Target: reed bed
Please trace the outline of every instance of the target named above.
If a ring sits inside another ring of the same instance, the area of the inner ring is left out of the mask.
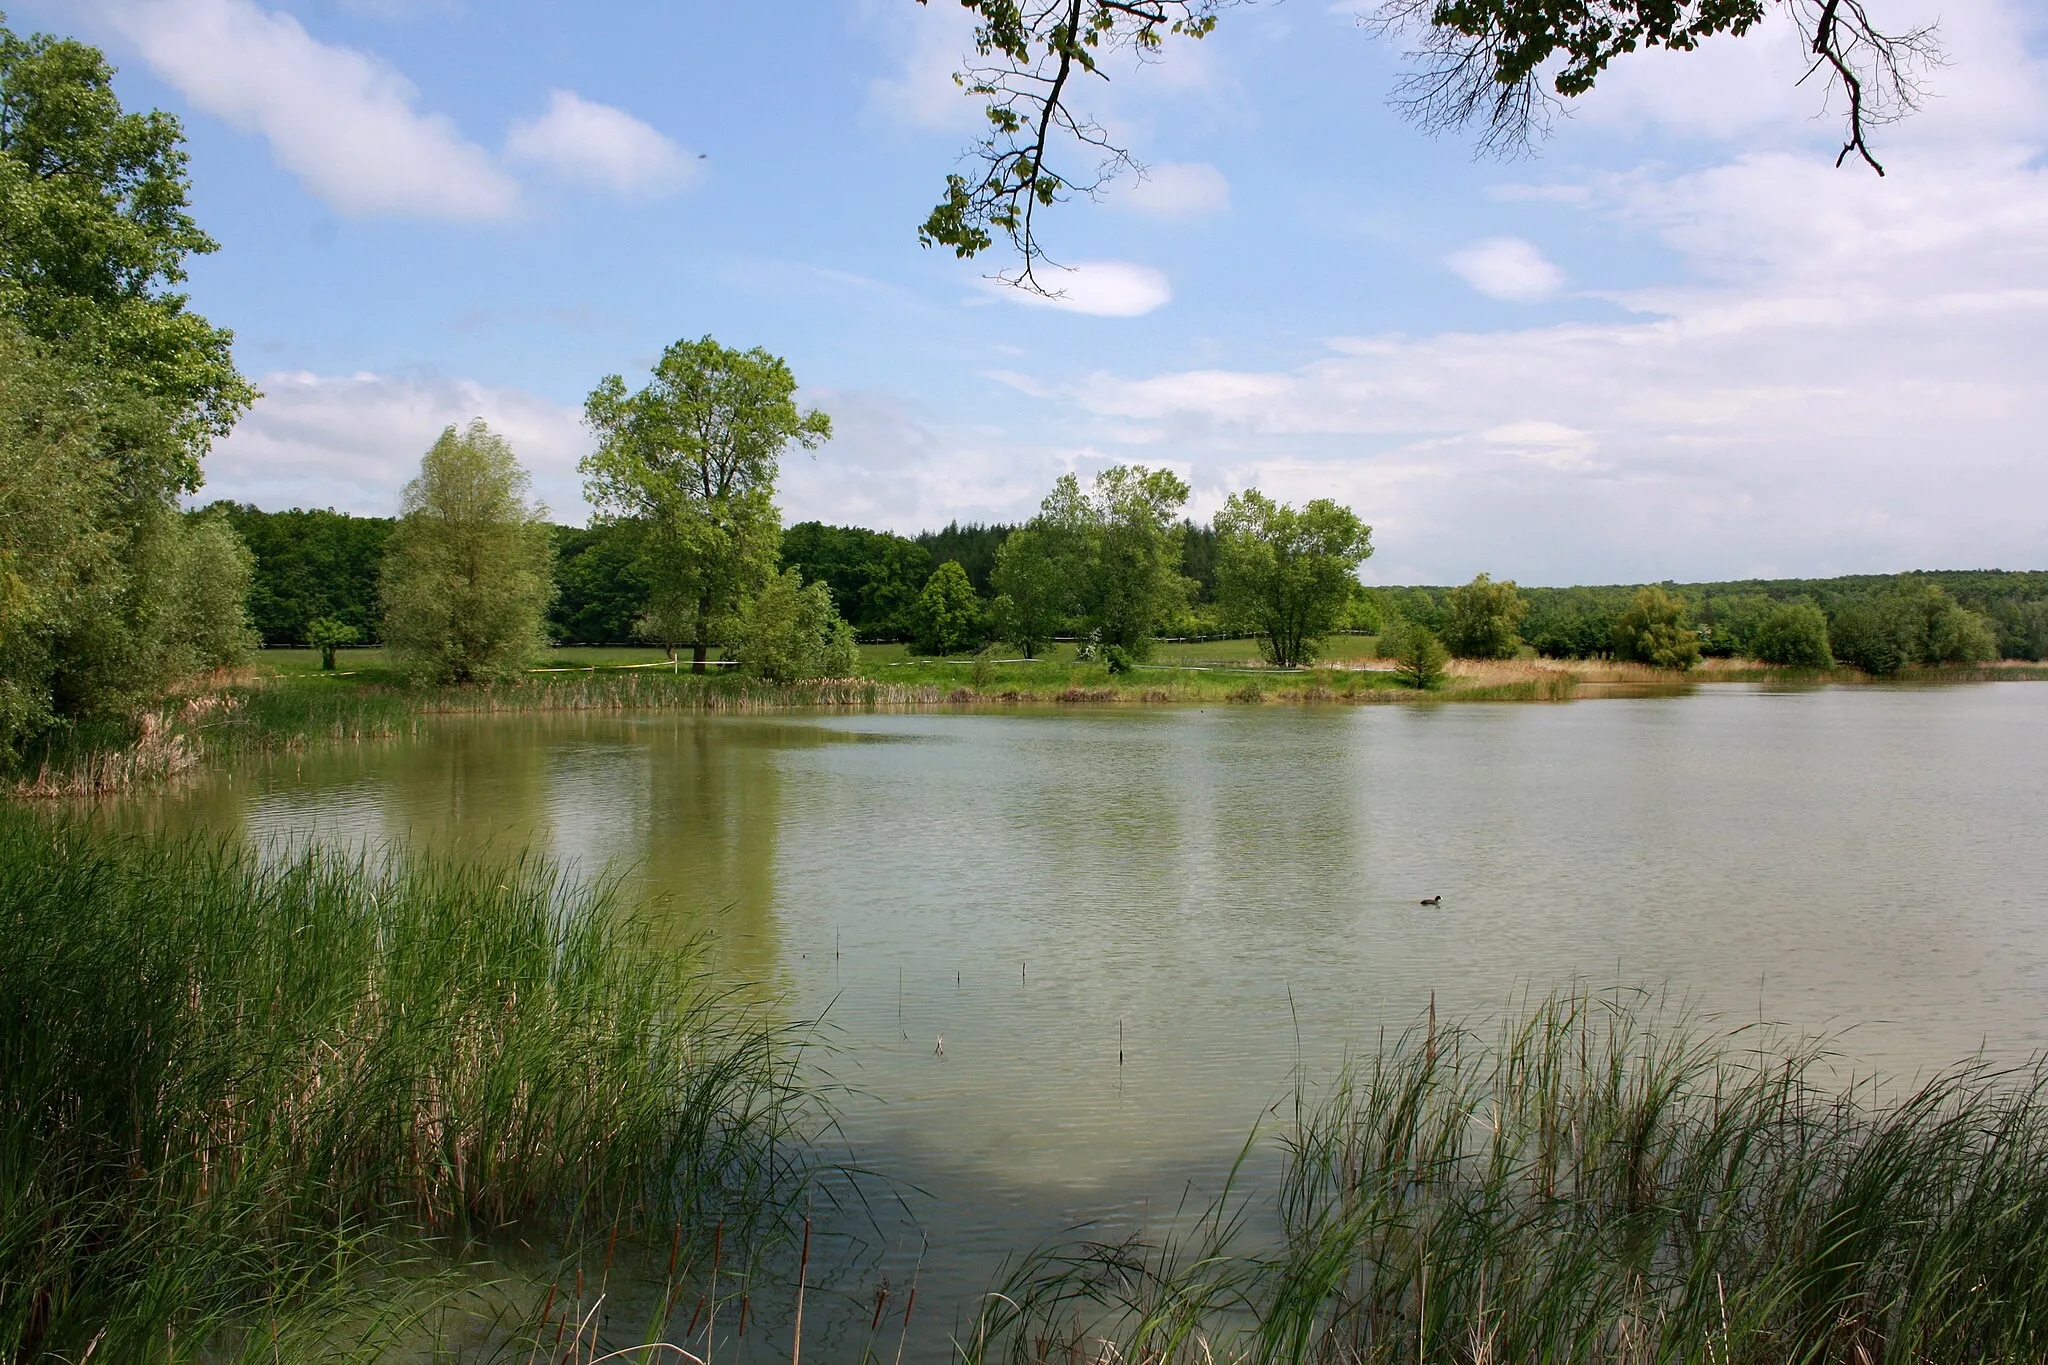
[[[1286,1173],[1270,1205],[1224,1195],[1190,1231],[1167,1241],[1068,1246],[1033,1253],[990,1294],[961,1351],[968,1362],[1511,1362],[1833,1363],[2048,1360],[2048,1071],[1964,1064],[1904,1093],[1867,1081],[1842,1081],[1823,1048],[1746,1031],[1706,1031],[1641,992],[1566,992],[1512,1013],[1489,1035],[1422,1022],[1320,1091],[1303,1086],[1280,1134]],[[1249,1228],[1278,1229],[1257,1248]]]
[[[262,856],[219,841],[111,835],[82,823],[0,808],[0,1360],[139,1361],[281,1356],[293,1341],[311,1358],[344,1358],[407,1326],[394,1306],[473,1247],[514,1236],[542,1249],[607,1235],[692,1250],[718,1229],[726,1250],[770,1244],[804,1181],[810,1106],[793,1073],[793,1038],[706,987],[689,957],[662,951],[607,886],[581,890],[536,858],[493,867],[303,849]]]

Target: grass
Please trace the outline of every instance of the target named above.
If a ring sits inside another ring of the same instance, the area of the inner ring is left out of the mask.
[[[910,658],[901,645],[864,645],[858,677],[779,685],[715,670],[701,676],[666,663],[659,650],[619,648],[555,650],[519,683],[457,688],[415,687],[376,650],[342,650],[338,671],[321,672],[314,651],[269,650],[239,674],[202,679],[192,691],[120,724],[102,722],[53,731],[8,775],[15,796],[84,797],[164,781],[215,759],[415,735],[439,715],[536,711],[762,711],[804,709],[925,709],[943,706],[1437,702],[1558,702],[1578,697],[1664,695],[1716,680],[1800,686],[1885,681],[1898,684],[2048,679],[2048,666],[2012,662],[1968,668],[1912,669],[1894,680],[1874,680],[1853,669],[1793,670],[1741,660],[1710,659],[1687,673],[1603,660],[1452,661],[1444,683],[1424,693],[1407,688],[1390,668],[1351,657],[1372,650],[1371,636],[1333,638],[1334,658],[1314,668],[1278,671],[1254,661],[1249,640],[1159,645],[1150,661],[1121,676],[1073,658],[1072,645],[1059,646],[1038,660],[990,657]],[[1194,663],[1192,651],[1213,648],[1238,655]]]
[[[791,1039],[707,988],[687,957],[661,951],[608,887],[573,889],[553,866],[530,858],[498,867],[274,849],[268,858],[218,841],[113,835],[83,824],[0,807],[0,1361],[272,1358],[279,1340],[314,1358],[340,1358],[417,1327],[425,1278],[512,1238],[562,1254],[589,1239],[626,1237],[697,1255],[717,1228],[729,1266],[769,1245],[803,1183],[807,1101],[793,1078]]]
[[[1491,1033],[1422,1021],[1320,1091],[1303,1085],[1278,1135],[1286,1170],[1275,1197],[1256,1209],[1226,1193],[1191,1230],[1169,1241],[1059,1247],[1031,1254],[988,1297],[962,1352],[968,1361],[1335,1362],[1808,1362],[2039,1361],[2048,1357],[2048,1071],[1962,1065],[1905,1094],[1869,1081],[1841,1083],[1824,1048],[1751,1030],[1708,1030],[1644,992],[1569,992],[1513,1012]],[[1253,1225],[1278,1229],[1254,1246]]]

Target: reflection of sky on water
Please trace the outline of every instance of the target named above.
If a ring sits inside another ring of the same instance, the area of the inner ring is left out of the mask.
[[[878,1230],[898,1283],[923,1234],[931,1235],[930,1292],[957,1299],[984,1285],[997,1255],[1094,1218],[1126,1231],[1169,1217],[1192,1179],[1212,1191],[1260,1114],[1285,1097],[1297,1057],[1317,1072],[1438,1000],[1446,1017],[1572,978],[1664,983],[1707,1011],[1848,1031],[1842,1047],[1861,1063],[1905,1072],[1954,1060],[1981,1045],[2008,1056],[2048,1043],[2048,686],[1775,693],[1716,686],[1686,697],[1545,706],[1343,707],[781,717],[520,717],[439,723],[424,742],[323,750],[206,782],[153,815],[226,827],[509,853],[531,845],[590,869],[610,864],[659,897],[678,937],[713,924],[720,970],[776,988],[799,1015],[825,1014],[847,1137],[864,1160],[923,1189],[916,1229],[883,1207]]]

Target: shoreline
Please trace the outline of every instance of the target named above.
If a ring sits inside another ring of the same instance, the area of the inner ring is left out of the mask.
[[[110,795],[166,784],[197,770],[248,755],[300,752],[316,744],[407,738],[438,716],[597,712],[761,713],[1217,705],[1432,705],[1462,703],[1537,703],[1684,695],[1703,685],[1738,683],[1789,687],[1917,687],[2005,681],[2048,681],[2048,664],[2019,661],[1955,668],[1917,667],[1885,679],[1850,668],[1804,670],[1712,658],[1685,672],[1600,660],[1452,660],[1439,687],[1419,691],[1398,681],[1393,670],[1358,661],[1295,670],[1146,664],[1118,677],[1100,665],[940,659],[876,664],[899,674],[775,684],[727,674],[678,672],[629,664],[534,668],[519,683],[421,689],[367,669],[325,673],[246,670],[212,680],[135,718],[115,743],[106,731],[54,744],[10,778],[7,792],[16,799],[55,800]]]

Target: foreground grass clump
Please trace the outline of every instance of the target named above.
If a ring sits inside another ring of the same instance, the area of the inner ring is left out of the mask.
[[[746,1229],[768,1233],[801,1180],[803,1106],[781,1033],[734,1013],[600,889],[579,892],[541,861],[491,868],[308,850],[266,860],[224,842],[128,837],[0,808],[0,1361],[210,1359],[237,1340],[268,1360],[279,1337],[318,1341],[323,1360],[370,1332],[365,1303],[389,1300],[394,1276],[452,1263],[496,1235],[564,1249],[579,1239],[645,1233],[669,1247],[721,1224],[728,1254]]]
[[[1161,1244],[1085,1245],[1035,1253],[989,1297],[964,1354],[972,1361],[1092,1360],[1314,1362],[1801,1362],[2042,1361],[2048,1344],[2048,1074],[1962,1066],[1901,1097],[1868,1084],[1828,1085],[1818,1049],[1693,1031],[1636,995],[1559,995],[1507,1021],[1493,1039],[1423,1024],[1316,1097],[1304,1090],[1283,1136],[1286,1174],[1272,1208],[1252,1209],[1226,1195],[1191,1233]],[[1245,1251],[1253,1218],[1278,1226],[1275,1242]]]

